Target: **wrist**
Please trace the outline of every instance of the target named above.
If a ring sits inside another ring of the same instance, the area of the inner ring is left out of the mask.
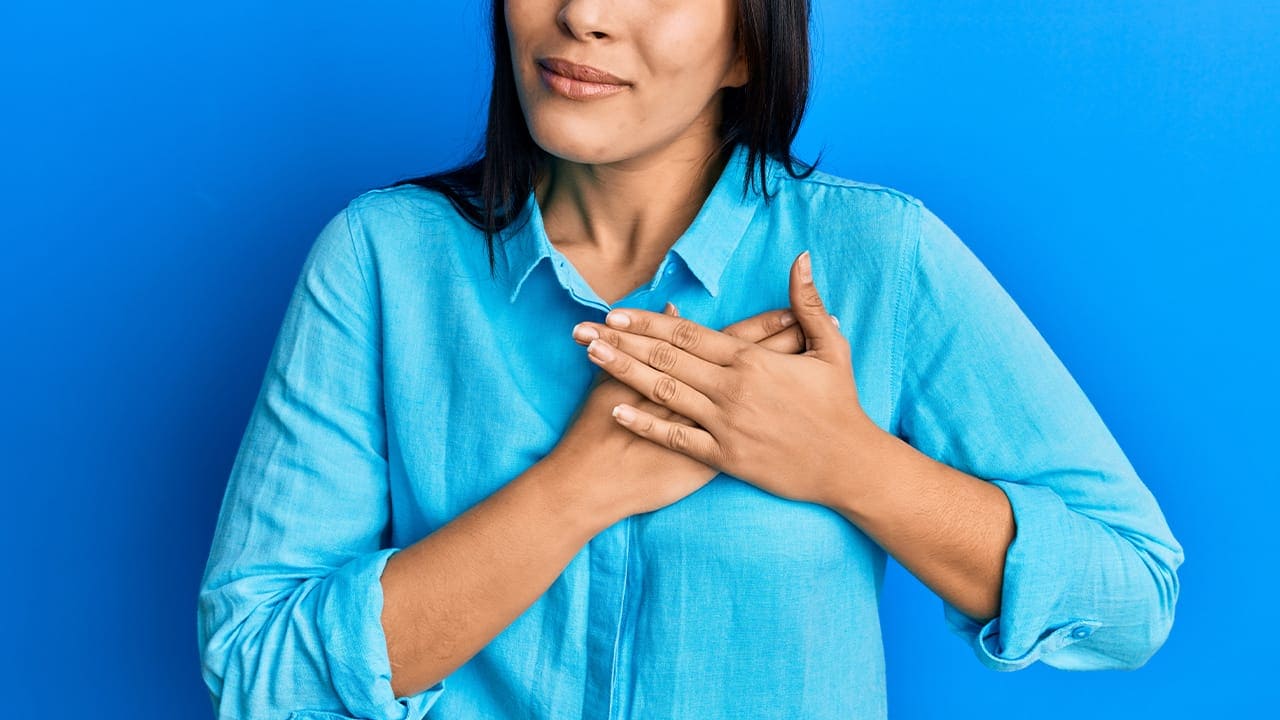
[[[851,519],[859,517],[861,511],[868,507],[875,493],[895,476],[894,467],[901,461],[903,441],[867,419],[865,423],[859,423],[857,430],[845,436],[852,439],[842,446],[842,452],[830,466],[831,471],[822,483],[823,493],[820,503]]]
[[[548,504],[553,508],[556,519],[588,540],[624,517],[615,498],[605,497],[603,491],[608,484],[600,482],[599,473],[588,475],[582,468],[591,466],[577,458],[567,457],[553,450],[534,465],[536,482],[546,496]]]

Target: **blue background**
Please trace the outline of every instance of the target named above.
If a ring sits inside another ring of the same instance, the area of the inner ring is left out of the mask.
[[[326,220],[360,191],[461,161],[482,129],[489,63],[486,26],[478,3],[165,3],[8,0],[0,6],[2,260],[0,264],[5,492],[0,540],[6,552],[0,680],[9,717],[205,717],[210,712],[196,653],[195,595],[226,480],[290,292],[308,247]],[[883,607],[893,718],[979,717],[995,711],[1055,718],[1197,717],[1271,707],[1279,700],[1271,661],[1276,469],[1275,295],[1280,173],[1280,3],[1219,0],[912,2],[820,0],[815,6],[815,93],[796,152],[838,175],[893,186],[922,198],[975,250],[1042,332],[1079,381],[1157,498],[1187,552],[1176,624],[1163,650],[1132,673],[1066,673],[1039,664],[1011,675],[987,671],[944,626],[940,600],[891,560]]]

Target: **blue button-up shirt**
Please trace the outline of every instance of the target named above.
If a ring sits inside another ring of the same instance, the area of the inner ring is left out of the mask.
[[[555,446],[599,370],[570,335],[574,323],[602,319],[612,306],[660,310],[671,299],[685,316],[714,329],[766,310],[787,307],[789,263],[810,248],[815,282],[850,343],[859,399],[872,421],[937,460],[991,482],[1008,494],[1018,531],[1006,555],[1000,615],[980,625],[943,600],[939,619],[989,668],[1014,671],[1037,661],[1062,669],[1134,668],[1161,647],[1172,625],[1183,553],[1153,498],[1083,392],[1025,315],[971,251],[921,201],[900,191],[819,172],[798,180],[767,158],[771,198],[742,190],[747,156],[739,146],[699,212],[650,280],[611,306],[548,240],[532,192],[520,217],[498,236],[496,277],[491,277],[483,236],[439,195],[412,185],[366,191],[322,228],[301,269],[232,470],[199,593],[197,625],[203,675],[220,718],[331,718],[477,720],[545,718],[744,718],[871,719],[887,717],[884,656],[878,610],[887,553],[831,507],[779,498],[725,473],[671,506],[623,519],[590,539],[540,598],[466,664],[418,695],[395,697],[383,628],[380,574],[389,556],[431,533],[523,472]]]

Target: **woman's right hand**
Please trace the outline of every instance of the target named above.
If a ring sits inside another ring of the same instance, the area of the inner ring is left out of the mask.
[[[718,474],[718,470],[683,454],[644,439],[618,424],[610,412],[616,404],[625,403],[661,418],[697,427],[693,421],[651,400],[600,369],[591,391],[552,453],[570,462],[572,467],[586,467],[593,480],[589,491],[600,493],[596,506],[608,515],[606,525],[634,514],[653,511],[678,501],[703,486]],[[799,323],[783,325],[782,318],[787,309],[762,312],[720,330],[778,352],[799,353],[807,347]],[[668,303],[664,313],[679,315],[673,304]]]

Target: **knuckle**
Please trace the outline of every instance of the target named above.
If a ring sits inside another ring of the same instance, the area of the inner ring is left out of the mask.
[[[747,344],[739,347],[734,350],[731,357],[731,365],[745,369],[750,369],[755,367],[757,346]]]
[[[678,393],[678,384],[673,378],[667,377],[661,377],[655,384],[653,390],[655,401],[668,406],[675,398]]]
[[[801,301],[804,306],[811,309],[818,310],[823,309],[823,302],[821,296],[815,291],[813,292],[804,293]]]
[[[622,333],[606,325],[600,332],[600,338],[615,348],[621,348],[623,341]]]
[[[677,423],[669,423],[667,433],[667,443],[669,447],[679,450],[687,448],[690,440],[687,426]]]
[[[697,325],[688,319],[681,318],[675,326],[672,333],[672,344],[683,349],[689,349],[694,348],[697,344],[698,338]]]
[[[652,346],[648,360],[648,364],[655,369],[662,371],[668,371],[675,367],[677,359],[676,348],[670,344],[665,342],[659,341]]]
[[[721,408],[716,414],[716,421],[718,426],[724,428],[724,431],[730,434],[738,433],[742,429],[740,425],[738,416],[733,412],[726,408]]]
[[[745,384],[739,379],[735,377],[722,382],[717,389],[723,398],[734,403],[739,403],[744,399],[745,393]]]

